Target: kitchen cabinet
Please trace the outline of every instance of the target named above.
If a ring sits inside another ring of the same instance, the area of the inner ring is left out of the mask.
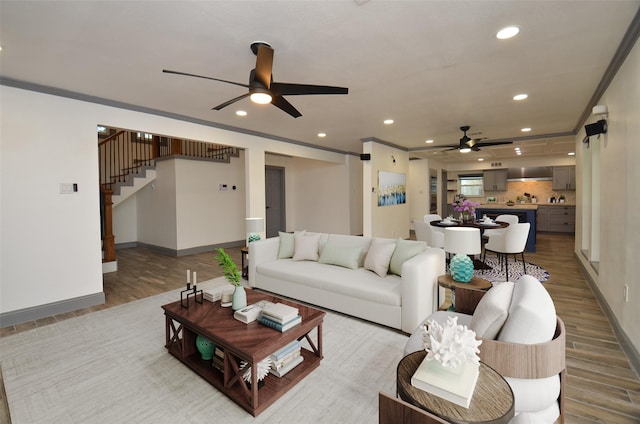
[[[485,170],[483,173],[483,185],[484,191],[507,191],[507,169],[498,169],[496,170]]]
[[[575,206],[541,206],[538,207],[537,216],[537,227],[538,231],[544,232],[575,233]]]
[[[563,166],[561,167],[553,167],[553,181],[552,186],[553,190],[576,190],[575,166]]]

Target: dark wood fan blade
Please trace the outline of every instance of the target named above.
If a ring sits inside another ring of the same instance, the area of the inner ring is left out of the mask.
[[[348,88],[328,86],[302,84],[284,83],[280,83],[272,82],[270,89],[276,95],[304,95],[327,94],[348,94]]]
[[[272,104],[290,115],[295,118],[302,116],[302,115],[294,106],[281,96],[274,96],[270,104]]]
[[[248,91],[247,93],[232,99],[219,105],[212,108],[212,110],[220,110],[232,104],[249,96],[250,94]]]
[[[263,44],[258,46],[256,63],[255,70],[255,80],[263,86],[268,89],[270,88],[272,76],[273,55],[274,53],[273,49],[269,48]]]
[[[498,145],[503,145],[510,144],[514,143],[510,141],[505,141],[503,142],[489,142],[477,143],[476,145],[479,147],[484,147]]]
[[[163,73],[167,73],[186,76],[194,77],[222,82],[239,86],[247,88],[249,88],[249,85],[241,83],[226,80],[210,77],[193,74],[176,71],[169,70],[163,69]]]

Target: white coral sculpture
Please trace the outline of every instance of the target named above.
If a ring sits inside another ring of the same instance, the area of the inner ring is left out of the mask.
[[[456,368],[459,364],[467,362],[479,363],[478,348],[483,341],[475,339],[475,332],[462,325],[457,324],[458,317],[448,317],[444,326],[439,324],[437,321],[430,320],[423,327],[423,336],[424,348],[427,353],[426,360],[437,360],[444,368]]]
[[[259,381],[265,378],[269,374],[269,370],[271,365],[271,357],[268,357],[257,363],[257,375]],[[246,382],[251,383],[251,376],[252,374],[251,367],[249,367],[247,362],[243,361],[241,363],[241,370],[247,368],[247,369],[243,374],[243,378]]]

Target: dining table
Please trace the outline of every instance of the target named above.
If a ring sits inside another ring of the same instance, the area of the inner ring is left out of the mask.
[[[440,220],[431,221],[429,225],[441,228],[469,227],[474,228],[480,228],[481,246],[482,244],[482,235],[485,229],[491,229],[506,228],[509,226],[509,222],[497,221],[474,220],[465,222],[461,220],[452,219],[448,220],[444,219]],[[487,269],[491,269],[491,267],[479,259],[475,258],[473,259],[474,269],[478,270]]]
[[[482,232],[487,229],[492,229],[505,228],[509,226],[509,223],[502,221],[493,221],[489,222],[482,220],[477,220],[465,222],[458,220],[453,219],[447,222],[446,220],[439,220],[431,221],[430,225],[442,228],[467,227],[479,228]]]

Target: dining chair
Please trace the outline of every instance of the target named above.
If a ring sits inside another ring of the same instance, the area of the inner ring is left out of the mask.
[[[530,229],[530,223],[519,223],[508,226],[509,230],[501,234],[497,234],[490,237],[488,242],[484,246],[482,261],[485,262],[486,252],[491,252],[496,253],[502,271],[504,265],[506,276],[506,281],[509,281],[508,260],[508,255],[513,254],[517,262],[516,254],[520,254],[522,259],[524,274],[526,274],[526,263],[524,257],[524,252]]]
[[[494,229],[486,229],[483,233],[482,239],[486,242],[491,235],[501,234],[507,231],[513,225],[519,223],[519,218],[517,215],[504,214],[498,215],[495,219],[495,221],[507,222],[509,225],[509,227]]]
[[[430,225],[431,221],[441,221],[442,219],[440,215],[434,214],[424,214],[424,222],[427,224],[430,235],[429,236],[431,241],[427,244],[432,247],[444,248],[444,229]]]

